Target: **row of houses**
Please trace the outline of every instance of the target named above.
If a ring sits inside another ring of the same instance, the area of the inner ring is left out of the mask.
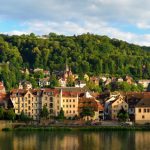
[[[122,109],[123,109],[127,112],[129,116],[129,120],[139,124],[150,123],[150,92],[127,92],[129,93],[125,93],[119,94],[121,93],[113,94],[108,98],[105,100],[104,109],[104,117],[105,119],[118,120],[118,116],[117,118],[118,112]]]
[[[31,117],[35,120],[39,120],[41,109],[42,111],[43,106],[46,106],[49,112],[50,116],[58,116],[59,113],[61,109],[63,109],[65,117],[68,118],[72,118],[80,115],[80,113],[84,107],[91,107],[94,111],[94,115],[91,119],[99,119],[100,114],[98,113],[103,113],[103,107],[100,103],[99,101],[98,101],[82,88],[58,88],[60,87],[53,89],[48,88],[38,89],[27,89],[29,90],[21,89],[15,89],[10,92],[10,99],[12,103],[15,113],[19,115],[22,111],[23,112],[30,117]]]
[[[89,93],[85,88],[69,87],[57,87],[53,89],[48,88],[34,89],[26,87],[21,87],[17,89],[13,89],[10,93],[6,93],[5,88],[2,82],[0,82],[0,105],[7,109],[11,107],[14,109],[15,113],[19,115],[22,111],[27,115],[37,121],[40,117],[40,114],[43,107],[46,106],[49,112],[50,116],[58,116],[62,108],[64,110],[64,114],[66,118],[72,118],[76,116],[80,116],[80,114],[83,110],[83,108],[87,107],[91,108],[94,112],[94,116],[86,118],[84,119],[90,119],[97,120],[101,119],[118,120],[118,112],[123,108],[129,115],[129,119],[138,123],[146,123],[150,122],[150,92],[137,92],[119,93],[115,93],[110,95],[106,93],[106,98],[104,95],[97,93]],[[100,100],[103,95],[104,101]]]

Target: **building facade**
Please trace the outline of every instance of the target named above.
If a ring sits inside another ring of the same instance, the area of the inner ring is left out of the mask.
[[[78,90],[81,88],[56,88],[54,89],[45,88],[41,89],[31,89],[27,90],[23,89],[16,89],[12,90],[10,94],[10,98],[12,102],[14,110],[17,115],[21,114],[21,112],[23,112],[28,116],[34,119],[35,120],[39,120],[41,111],[45,105],[48,110],[49,114],[49,116],[58,116],[59,113],[62,107],[63,111],[64,109],[64,114],[66,118],[78,116],[78,109],[79,93],[82,92]]]
[[[135,123],[141,124],[150,123],[150,98],[143,98],[143,99],[139,101],[139,102],[135,107]]]

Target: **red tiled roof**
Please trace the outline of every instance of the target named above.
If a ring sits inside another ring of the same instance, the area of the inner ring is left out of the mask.
[[[78,94],[78,92],[75,92],[63,91],[62,94],[63,97],[73,97],[71,96],[76,97]]]

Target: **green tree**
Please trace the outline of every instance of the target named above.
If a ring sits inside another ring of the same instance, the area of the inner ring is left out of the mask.
[[[26,122],[28,122],[32,120],[33,119],[29,117],[22,111],[19,117],[20,120]]]
[[[5,117],[6,119],[14,121],[16,116],[16,115],[13,109],[12,108],[8,110],[5,112]]]
[[[69,87],[73,87],[75,84],[73,80],[73,77],[71,76],[70,75],[67,79],[67,86]]]
[[[90,107],[85,107],[82,109],[82,113],[81,111],[80,115],[82,118],[86,116],[90,116],[93,117],[94,116],[94,112],[92,108]]]
[[[56,77],[56,75],[52,74],[52,76],[50,78],[50,88],[53,88],[59,86],[59,83]]]
[[[0,119],[4,119],[4,108],[2,107],[0,107]]]
[[[118,113],[117,116],[117,117],[119,121],[125,121],[123,122],[127,121],[128,117],[129,118],[128,112],[124,110],[123,106]]]
[[[63,120],[65,119],[63,108],[62,107],[58,115],[58,119]]]
[[[42,118],[46,118],[47,119],[49,115],[48,109],[47,109],[46,105],[44,105],[40,115]]]

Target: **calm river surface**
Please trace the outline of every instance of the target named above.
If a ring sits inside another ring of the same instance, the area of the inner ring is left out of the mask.
[[[0,132],[0,150],[150,150],[150,132],[137,131],[127,132],[126,131],[120,132],[114,131],[116,132],[107,131],[109,132],[74,132],[76,131],[70,132],[32,132],[28,131],[26,132]]]

